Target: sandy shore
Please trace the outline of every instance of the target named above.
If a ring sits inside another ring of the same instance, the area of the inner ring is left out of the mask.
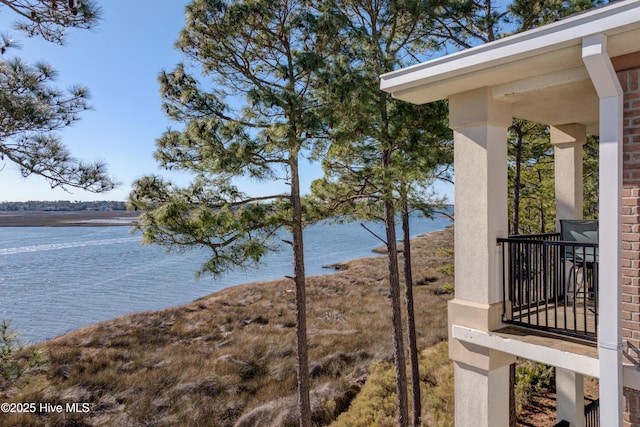
[[[138,218],[140,212],[116,211],[76,211],[62,212],[58,211],[54,212],[36,211],[21,211],[19,212],[0,212],[0,227],[24,227],[47,226],[114,226],[118,225],[125,226],[131,226]]]

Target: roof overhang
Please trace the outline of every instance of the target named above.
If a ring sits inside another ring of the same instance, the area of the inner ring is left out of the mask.
[[[417,104],[422,104],[448,98],[452,95],[484,87],[491,87],[495,98],[512,104],[514,116],[552,125],[578,123],[586,125],[590,132],[597,133],[598,115],[598,98],[582,60],[582,43],[584,38],[598,34],[606,35],[609,56],[614,58],[614,64],[640,64],[640,0],[627,0],[596,9],[532,30],[386,74],[381,76],[381,89],[392,94],[394,98]],[[625,60],[615,61],[617,56]]]

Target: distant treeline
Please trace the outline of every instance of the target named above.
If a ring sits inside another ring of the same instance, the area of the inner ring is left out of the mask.
[[[0,202],[0,211],[87,211],[99,211],[126,210],[126,203],[121,201],[62,201],[38,201],[16,202]]]

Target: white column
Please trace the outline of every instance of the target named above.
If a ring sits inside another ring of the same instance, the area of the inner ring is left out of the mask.
[[[572,427],[584,427],[584,376],[572,371],[560,368],[556,368],[556,380],[557,422],[564,420],[569,422]]]
[[[607,52],[605,35],[594,35],[584,39],[582,57],[600,99],[599,108],[600,139],[599,144],[599,255],[599,313],[606,314],[599,317],[599,330],[598,345],[600,365],[600,420],[606,420],[607,426],[622,426],[623,395],[621,317],[621,233],[623,118],[623,92]]]
[[[554,146],[554,167],[555,183],[556,219],[579,219],[583,217],[583,146],[586,142],[586,129],[584,125],[574,124],[551,126],[550,131],[551,142]]]
[[[454,131],[455,195],[456,224],[455,229],[455,280],[456,284],[455,299],[449,303],[449,327],[460,325],[484,331],[490,331],[500,326],[501,303],[502,299],[500,253],[496,238],[508,236],[507,205],[507,129],[512,120],[509,104],[494,101],[489,87],[449,97],[450,126]],[[500,352],[450,339],[450,356],[455,362],[455,423],[457,427],[492,427],[509,425],[509,364],[515,361],[514,357]]]

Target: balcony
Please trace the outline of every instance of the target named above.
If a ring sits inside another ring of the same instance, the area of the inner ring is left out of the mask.
[[[503,273],[502,277],[503,307],[503,322],[522,327],[572,337],[582,340],[597,341],[598,309],[598,243],[592,243],[561,240],[560,233],[515,236],[497,239],[501,246]]]

